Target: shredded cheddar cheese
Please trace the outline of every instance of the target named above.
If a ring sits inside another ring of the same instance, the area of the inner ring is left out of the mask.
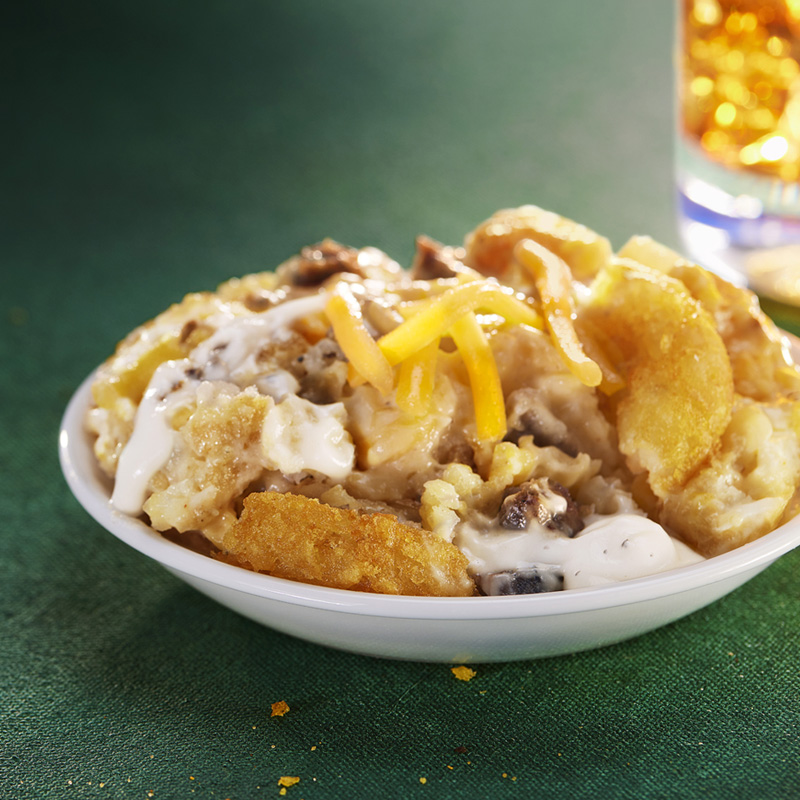
[[[554,344],[570,370],[583,384],[593,387],[599,385],[604,378],[600,367],[586,355],[573,323],[572,278],[568,265],[559,256],[531,239],[521,240],[515,249],[515,255],[520,264],[531,274],[540,297],[546,324]]]
[[[383,336],[378,342],[378,346],[390,364],[396,365],[432,341],[447,334],[457,320],[465,314],[480,309],[501,315],[509,324],[525,324],[541,329],[543,325],[541,318],[534,309],[515,296],[513,292],[491,281],[477,281],[455,287],[420,304],[419,310],[394,330]]]
[[[339,345],[349,362],[348,380],[353,387],[369,382],[387,397],[395,388],[397,405],[412,416],[423,416],[429,409],[435,383],[440,341],[444,337],[452,338],[467,370],[474,404],[477,435],[481,441],[495,441],[504,437],[507,427],[503,391],[492,351],[477,315],[488,325],[527,325],[542,331],[545,323],[535,309],[512,290],[491,279],[462,279],[444,290],[440,285],[430,284],[428,296],[401,304],[396,310],[405,318],[398,326],[376,340],[365,325],[358,299],[345,281],[337,283],[326,304],[325,311]]]
[[[334,288],[325,310],[336,338],[349,362],[349,382],[354,386],[369,382],[387,397],[396,387],[396,400],[399,407],[413,416],[421,416],[428,412],[435,383],[440,341],[444,336],[452,338],[467,370],[473,397],[478,438],[482,440],[499,440],[506,434],[505,406],[497,367],[486,336],[476,314],[489,314],[496,325],[527,325],[541,330],[545,325],[536,310],[510,290],[491,280],[478,279],[459,283],[442,291],[440,286],[432,288],[429,296],[406,303],[397,309],[405,319],[402,323],[376,341],[364,322],[358,300],[346,282],[339,282]]]
[[[498,316],[500,323],[528,325],[540,329],[544,326],[541,317],[532,307],[493,281],[479,280],[452,287],[440,294],[407,305],[404,309],[405,321],[378,340],[377,346],[389,364],[399,366],[397,401],[400,407],[412,414],[421,415],[427,410],[435,381],[435,372],[440,339],[444,336],[452,336],[467,369],[473,396],[478,437],[482,440],[498,440],[506,434],[506,419],[502,388],[493,355],[475,312],[482,310]]]
[[[415,416],[423,416],[429,409],[435,383],[435,375],[438,358],[440,340],[437,338],[410,356],[400,364],[398,372],[398,380],[396,400],[399,407],[405,411]]]
[[[364,323],[358,302],[345,282],[339,282],[334,289],[325,309],[338,342],[353,368],[362,378],[376,387],[383,395],[387,395],[392,391],[394,380],[392,368]]]
[[[450,332],[463,359],[469,378],[474,403],[478,438],[484,441],[493,441],[502,439],[507,430],[507,425],[504,398],[496,364],[485,334],[474,313],[466,313],[453,324]]]

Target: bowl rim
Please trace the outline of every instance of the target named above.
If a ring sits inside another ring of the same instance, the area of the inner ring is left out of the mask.
[[[186,577],[266,600],[361,616],[454,621],[515,619],[562,615],[605,610],[705,589],[713,584],[734,578],[744,572],[762,569],[800,544],[800,515],[762,537],[727,553],[696,563],[653,575],[612,584],[553,593],[495,597],[419,597],[374,594],[313,585],[257,573],[210,558],[166,539],[139,519],[121,513],[111,508],[108,481],[98,468],[84,421],[91,399],[91,386],[95,370],[81,382],[68,403],[59,428],[58,443],[60,465],[69,488],[87,513],[116,538],[170,570]]]

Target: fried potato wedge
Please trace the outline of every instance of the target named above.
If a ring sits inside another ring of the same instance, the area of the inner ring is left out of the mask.
[[[244,499],[244,509],[237,523],[227,532],[223,544],[224,551],[246,567],[278,577],[337,588],[396,595],[441,596],[470,596],[476,591],[467,571],[468,560],[456,547],[426,530],[402,523],[389,514],[361,514],[356,511],[328,506],[305,496],[272,492],[257,492]]]
[[[727,352],[711,316],[690,294],[681,282],[662,273],[629,261],[617,259],[598,276],[580,313],[607,342],[606,351],[616,359],[615,367],[627,377],[627,385],[619,394],[616,410],[620,449],[634,473],[648,472],[649,483],[656,496],[663,497],[684,483],[710,454],[718,443],[730,420],[733,401],[733,378]]]
[[[728,351],[733,371],[735,389],[738,394],[765,402],[776,396],[800,396],[800,371],[790,357],[786,338],[774,323],[761,309],[756,295],[746,289],[735,285],[685,259],[676,252],[646,236],[633,236],[620,250],[618,255],[656,269],[681,281],[689,291],[713,317]]]
[[[487,275],[503,276],[512,264],[514,248],[522,239],[531,239],[550,250],[566,262],[575,278],[581,280],[592,279],[610,260],[612,251],[609,240],[583,225],[534,205],[526,205],[518,208],[499,210],[467,236],[465,243],[466,251],[465,264]]]
[[[794,497],[800,478],[800,449],[797,442],[800,429],[800,401],[786,401],[768,404],[738,398],[731,422],[725,433],[720,447],[679,492],[669,494],[662,503],[660,521],[704,556],[709,557],[732,550],[767,533],[780,523]]]

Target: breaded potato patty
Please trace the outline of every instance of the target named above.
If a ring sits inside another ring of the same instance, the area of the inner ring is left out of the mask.
[[[474,585],[467,571],[468,561],[458,548],[424,529],[401,523],[394,516],[379,513],[369,514],[325,505],[313,498],[274,492],[260,492],[249,495],[244,502],[244,509],[238,521],[228,532],[223,543],[226,552],[248,567],[274,576],[337,588],[398,595],[441,596],[471,596],[474,592]]]

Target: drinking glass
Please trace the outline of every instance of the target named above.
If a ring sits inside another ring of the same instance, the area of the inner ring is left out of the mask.
[[[764,296],[800,306],[800,0],[681,0],[678,19],[676,164],[680,229],[690,256],[734,281],[746,283]]]

